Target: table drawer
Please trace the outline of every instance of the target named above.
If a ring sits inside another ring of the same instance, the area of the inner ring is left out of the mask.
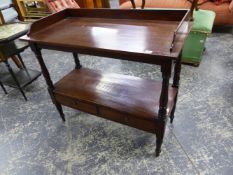
[[[57,101],[63,105],[73,108],[77,109],[81,111],[96,115],[97,115],[97,107],[93,104],[88,103],[86,102],[71,98],[67,97],[57,94],[55,94],[55,97]]]
[[[133,127],[139,129],[149,132],[154,133],[155,131],[155,123],[153,121],[149,121],[141,119],[131,115],[111,109],[103,107],[99,107],[99,115],[104,118],[120,123]]]

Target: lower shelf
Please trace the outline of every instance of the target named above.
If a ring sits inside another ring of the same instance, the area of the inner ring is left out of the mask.
[[[128,125],[144,130],[149,131],[154,129],[154,123],[153,123],[158,115],[160,92],[161,94],[161,81],[147,80],[131,76],[115,74],[104,74],[100,72],[85,68],[74,70],[67,75],[55,84],[54,94],[57,101],[66,106],[73,108],[111,120]],[[169,87],[168,113],[169,115],[174,105],[175,97],[177,93],[177,88]],[[142,125],[148,125],[146,126],[140,126]]]
[[[19,71],[15,72],[15,75],[17,79],[19,82],[21,88],[24,87],[32,82],[40,76],[41,74],[40,72],[35,70],[27,69],[27,71],[24,69],[20,69]],[[2,83],[3,84],[14,88],[18,88],[17,84],[16,83],[12,76],[8,73],[6,74],[8,75],[4,75],[0,80]]]

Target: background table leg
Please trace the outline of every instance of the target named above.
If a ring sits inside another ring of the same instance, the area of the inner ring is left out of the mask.
[[[13,56],[11,57],[14,62],[18,68],[21,68],[19,69],[23,68],[23,67],[18,58],[16,57],[18,56]]]
[[[175,67],[174,74],[172,87],[179,89],[180,74],[181,72],[181,53],[179,57],[179,58],[175,64]],[[174,115],[176,108],[176,104],[177,102],[178,90],[175,98],[175,102],[172,110],[170,116],[170,123],[172,123],[174,119]]]
[[[27,101],[27,98],[18,80],[15,75],[15,74],[10,65],[8,61],[6,59],[5,63],[7,67],[9,72],[14,80],[18,88],[26,101]]]
[[[75,64],[75,68],[77,69],[79,69],[83,66],[81,66],[79,58],[77,53],[72,53],[74,58]]]

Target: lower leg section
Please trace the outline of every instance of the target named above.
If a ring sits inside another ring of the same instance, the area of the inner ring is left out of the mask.
[[[60,115],[61,119],[65,122],[65,115],[64,115],[62,107],[60,103],[56,102],[54,103]]]
[[[7,92],[3,84],[0,82],[0,86],[1,86],[5,94],[7,94]]]
[[[174,114],[170,116],[170,123],[173,123],[174,118]]]
[[[174,106],[171,112],[170,117],[170,123],[173,123],[175,110],[176,108],[176,106]]]
[[[160,155],[162,143],[163,141],[163,139],[159,138],[157,138],[156,141],[156,148],[155,153],[157,158],[159,155]]]
[[[156,132],[155,130],[156,138],[156,148],[155,153],[157,158],[160,154],[161,150],[161,148],[163,141],[165,131],[166,123],[165,121],[160,121],[158,125],[157,127],[156,125]]]
[[[174,114],[176,109],[177,98],[177,94],[176,93],[175,102],[173,108],[170,115],[170,123],[173,123],[174,118]]]
[[[22,88],[19,89],[25,100],[26,102],[27,100],[27,98]]]
[[[48,91],[54,104],[55,105],[57,110],[59,113],[62,120],[63,121],[65,122],[65,116],[63,112],[62,106],[55,98],[52,90],[48,88]]]

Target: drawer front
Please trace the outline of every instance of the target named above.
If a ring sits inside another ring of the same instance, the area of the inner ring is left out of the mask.
[[[95,115],[97,115],[97,107],[93,104],[88,103],[78,100],[67,97],[62,96],[57,94],[55,94],[55,97],[57,101],[63,105],[85,112]]]
[[[111,109],[103,107],[99,107],[99,115],[104,118],[120,123],[142,130],[153,133],[155,133],[155,123],[152,121],[143,120],[130,115],[125,114],[127,113],[122,113],[118,111]]]

